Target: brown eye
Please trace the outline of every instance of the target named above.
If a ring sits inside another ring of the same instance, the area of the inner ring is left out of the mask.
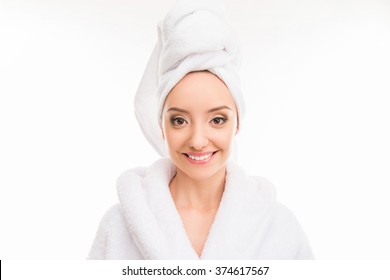
[[[181,126],[185,124],[186,123],[185,119],[184,119],[180,117],[176,117],[174,118],[173,118],[170,120],[172,125],[177,126]]]
[[[220,125],[226,122],[226,119],[222,117],[217,117],[212,120],[213,124],[218,125]]]

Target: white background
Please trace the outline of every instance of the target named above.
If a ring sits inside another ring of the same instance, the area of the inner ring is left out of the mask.
[[[156,25],[169,9],[173,1],[75,0],[0,0],[0,259],[85,259],[102,215],[117,200],[115,186],[117,176],[128,168],[148,165],[159,158],[143,137],[134,117],[132,101],[143,71],[156,40]],[[390,1],[364,0],[283,0],[241,1],[228,0],[227,4],[232,23],[242,41],[244,58],[240,74],[248,110],[239,135],[239,161],[249,173],[266,177],[276,185],[279,200],[293,210],[307,233],[317,259],[390,259],[390,177],[390,7]]]

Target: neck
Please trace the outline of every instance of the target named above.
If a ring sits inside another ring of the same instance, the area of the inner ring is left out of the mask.
[[[178,209],[193,209],[205,211],[212,210],[216,210],[219,206],[225,186],[226,169],[224,168],[209,178],[201,180],[195,180],[178,169],[176,175],[170,183],[170,191],[175,204]]]

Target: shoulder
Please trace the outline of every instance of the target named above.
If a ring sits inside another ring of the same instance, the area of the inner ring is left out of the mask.
[[[95,238],[89,252],[88,259],[107,259],[107,247],[112,237],[117,235],[121,232],[126,232],[126,228],[121,212],[119,204],[116,204],[109,208],[105,213],[101,219],[96,233]]]
[[[273,206],[274,212],[273,210],[274,216],[274,224],[279,227],[283,227],[293,229],[297,231],[301,229],[299,222],[294,213],[285,205],[277,201],[277,193],[276,188],[272,182],[268,179],[264,177],[256,176],[251,177],[257,182],[257,187],[260,192],[267,195],[268,197],[272,199],[274,203]]]
[[[227,166],[227,184],[229,183],[233,185],[237,185],[245,187],[245,191],[249,193],[251,196],[260,197],[261,199],[265,199],[271,202],[276,200],[276,189],[270,180],[264,177],[260,176],[254,176],[246,172],[236,161],[230,160]]]
[[[266,239],[267,246],[271,246],[269,252],[272,252],[269,258],[291,259],[313,259],[313,256],[308,239],[297,217],[288,207],[277,200],[277,193],[276,188],[270,180],[264,177],[258,176],[248,176],[252,182],[254,182],[251,195],[257,198],[258,203],[264,205],[268,205],[269,215],[267,215],[268,225],[268,233]]]
[[[287,229],[292,230],[295,232],[300,231],[301,229],[299,222],[296,216],[295,215],[288,207],[281,203],[277,202],[276,204],[275,211],[275,217],[274,221],[275,225],[283,229]]]
[[[272,222],[272,234],[274,239],[277,243],[279,248],[283,248],[283,253],[280,255],[289,254],[286,258],[299,259],[314,259],[311,249],[308,238],[295,214],[286,206],[278,202],[276,204],[273,221]]]
[[[122,208],[119,203],[112,206],[106,211],[101,220],[99,226],[98,232],[103,236],[107,237],[111,237],[115,235],[120,235],[127,232],[128,231],[123,213]]]
[[[110,229],[112,229],[115,224],[120,224],[121,220],[123,219],[119,204],[114,204],[116,205],[111,206],[104,214],[100,221],[98,230],[98,234],[102,236],[106,234]]]
[[[172,162],[169,158],[162,158],[155,161],[150,165],[146,167],[137,167],[129,169],[121,173],[117,180],[117,185],[122,185],[136,181],[142,180],[147,177],[154,177],[158,176],[162,174],[168,174],[175,173],[176,169],[175,165]]]
[[[288,238],[295,239],[302,237],[304,233],[300,224],[296,216],[288,207],[281,203],[277,200],[276,189],[274,185],[271,181],[264,177],[256,176],[251,177],[257,182],[257,190],[261,193],[261,197],[265,197],[268,202],[270,202],[270,209],[273,209],[268,213],[270,213],[271,225],[275,230],[275,234],[279,234],[283,235],[287,232],[292,233],[284,237]]]
[[[276,189],[274,185],[271,181],[264,177],[258,176],[252,176],[253,180],[255,180],[257,184],[258,190],[264,193],[266,193],[275,200],[276,200]]]
[[[108,227],[112,224],[117,222],[122,219],[122,215],[119,204],[115,204],[108,209],[103,216],[100,225],[103,227]]]
[[[102,218],[100,223],[93,243],[89,252],[88,259],[142,259],[142,258],[132,238],[132,236],[125,222],[120,205],[116,204],[108,209]]]
[[[117,184],[125,183],[133,178],[141,178],[145,176],[147,169],[146,167],[134,167],[136,168],[132,168],[125,171],[120,174],[117,180]]]

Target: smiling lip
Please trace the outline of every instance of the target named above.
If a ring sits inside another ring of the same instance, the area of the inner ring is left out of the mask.
[[[199,165],[200,164],[206,164],[212,160],[217,152],[217,151],[213,152],[209,152],[197,153],[190,152],[192,153],[183,153],[183,154],[190,163]],[[207,158],[202,160],[198,160],[190,158],[189,155],[193,156],[194,157],[200,157],[208,155],[210,154],[212,155]]]

